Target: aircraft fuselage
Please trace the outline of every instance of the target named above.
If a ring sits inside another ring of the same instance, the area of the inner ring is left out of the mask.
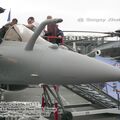
[[[33,50],[29,51],[25,50],[26,42],[10,41],[5,41],[1,44],[0,49],[0,83],[9,84],[38,84],[42,83],[49,84],[78,84],[83,83],[98,82],[102,82],[110,80],[119,80],[120,76],[119,74],[119,70],[111,66],[98,61],[93,58],[70,51],[59,48],[53,49],[55,48],[51,48],[52,44],[44,45],[39,43],[35,45]]]

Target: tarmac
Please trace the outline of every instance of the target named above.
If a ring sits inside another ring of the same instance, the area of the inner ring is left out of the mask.
[[[87,100],[81,97],[70,91],[62,86],[60,86],[60,90],[59,93],[61,98],[64,105],[65,106],[77,106],[79,107],[67,108],[66,110],[73,112],[89,110],[95,110],[96,108]],[[43,89],[41,88],[26,88],[26,89],[18,91],[6,91],[4,94],[4,101],[9,102],[15,101],[28,102],[40,102],[41,104]],[[105,114],[102,114],[98,115],[86,115],[73,117],[73,120],[120,120],[120,116],[119,115]]]

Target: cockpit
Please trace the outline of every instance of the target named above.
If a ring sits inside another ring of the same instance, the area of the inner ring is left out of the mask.
[[[17,25],[11,26],[7,31],[3,39],[7,41],[22,41],[20,42],[24,41],[22,42],[28,41],[33,34],[33,31],[32,31],[23,25],[19,24]]]

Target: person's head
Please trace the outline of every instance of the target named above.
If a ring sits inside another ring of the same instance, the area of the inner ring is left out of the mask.
[[[27,24],[31,24],[35,21],[34,17],[29,17],[27,21],[29,23]]]
[[[18,23],[18,21],[16,18],[12,19],[11,25],[12,24],[13,25]]]
[[[47,19],[52,19],[52,16],[49,15],[48,17],[47,15]]]

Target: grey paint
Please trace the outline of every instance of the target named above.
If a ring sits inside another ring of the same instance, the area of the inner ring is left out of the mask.
[[[8,41],[4,40],[4,41],[0,46],[0,85],[1,83],[10,84],[38,84],[42,83],[49,84],[75,84],[88,83],[97,82],[114,81],[118,81],[120,78],[120,71],[119,69],[105,63],[96,60],[85,55],[80,54],[64,49],[60,47],[57,47],[51,43],[47,42],[47,41],[40,37],[36,37],[40,34],[35,35],[35,39],[30,38],[29,42],[25,42],[15,41]],[[19,27],[17,28],[18,34],[22,36],[21,38],[25,38],[23,35],[24,31],[29,31],[24,35],[29,36],[33,36],[30,34],[32,34],[27,28],[26,30],[24,25],[23,29],[19,29]],[[36,41],[37,38],[37,43]]]
[[[51,84],[75,84],[86,83],[97,82],[114,81],[118,81],[120,78],[120,70],[107,64],[101,62],[87,56],[83,55],[67,50],[61,49],[62,48],[54,49],[50,48],[51,44],[46,45],[42,44],[36,44],[33,51],[28,51],[24,50],[26,43],[14,41],[5,41],[1,44],[0,49],[0,83],[19,84],[38,84],[42,83]]]

